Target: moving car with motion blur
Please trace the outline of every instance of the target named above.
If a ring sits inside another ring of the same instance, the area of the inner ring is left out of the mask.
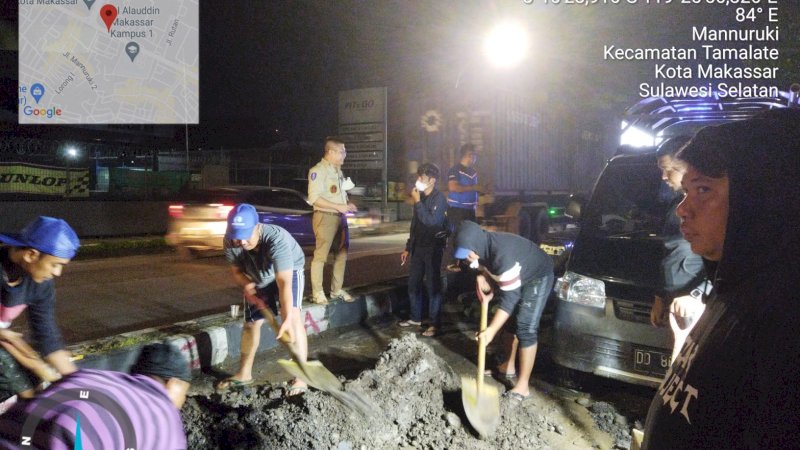
[[[261,223],[274,224],[286,229],[298,242],[303,248],[314,247],[315,241],[311,220],[314,211],[303,194],[292,189],[258,186],[226,186],[200,190],[192,195],[189,201],[170,205],[168,232],[165,238],[168,244],[176,248],[183,253],[195,255],[221,251],[223,247],[223,239],[227,225],[226,221],[228,213],[237,203],[250,203],[257,209]]]

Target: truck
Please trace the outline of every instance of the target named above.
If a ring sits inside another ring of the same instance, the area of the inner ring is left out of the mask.
[[[693,136],[701,127],[749,118],[764,110],[796,106],[800,86],[793,86],[792,91],[777,98],[646,98],[624,113],[621,125],[621,154],[611,158],[597,179],[587,204],[575,209],[573,213],[579,220],[579,231],[566,264],[565,273],[554,283],[558,301],[555,308],[551,354],[554,361],[563,368],[562,381],[568,384],[579,384],[591,374],[647,386],[658,386],[671,363],[672,341],[669,328],[657,328],[650,324],[650,312],[661,283],[661,261],[664,254],[664,225],[673,199],[664,199],[665,186],[656,163],[655,146],[670,139]]]

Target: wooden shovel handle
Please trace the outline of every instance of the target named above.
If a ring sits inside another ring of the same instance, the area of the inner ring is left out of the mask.
[[[266,305],[262,299],[254,295],[249,294],[245,294],[245,298],[248,303],[255,305],[264,318],[266,319],[276,336],[277,336],[280,328],[274,315],[270,309]],[[292,342],[290,337],[285,333],[279,340],[288,347]]]
[[[477,381],[477,390],[479,395],[483,384],[485,367],[486,342],[482,339],[478,339],[478,358]],[[487,330],[488,314],[488,303],[485,299],[484,294],[480,287],[480,284],[476,278],[476,294],[481,306],[481,312],[479,328],[480,332]],[[478,277],[483,277],[483,275],[478,275]]]

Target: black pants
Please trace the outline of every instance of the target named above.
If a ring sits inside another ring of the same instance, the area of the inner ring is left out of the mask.
[[[411,315],[411,321],[422,322],[424,314],[423,309],[424,300],[420,292],[423,284],[427,294],[429,304],[428,313],[431,325],[439,328],[441,321],[442,289],[441,276],[441,266],[443,251],[443,247],[422,247],[413,249],[410,258],[408,286],[408,292]]]

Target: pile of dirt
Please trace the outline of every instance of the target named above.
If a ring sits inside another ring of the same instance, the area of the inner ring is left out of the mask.
[[[375,405],[375,411],[365,416],[349,410],[328,394],[313,390],[301,396],[284,398],[281,386],[261,386],[221,395],[190,397],[182,412],[191,449],[367,449],[437,449],[454,448],[477,449],[504,449],[535,448],[581,449],[610,447],[611,439],[600,439],[585,430],[585,425],[575,425],[582,420],[564,420],[564,405],[548,394],[532,391],[534,396],[523,402],[502,398],[500,425],[493,436],[484,440],[479,439],[465,417],[461,399],[459,376],[427,345],[410,334],[392,341],[373,369],[363,371],[357,379],[345,382],[345,390],[358,392]]]

